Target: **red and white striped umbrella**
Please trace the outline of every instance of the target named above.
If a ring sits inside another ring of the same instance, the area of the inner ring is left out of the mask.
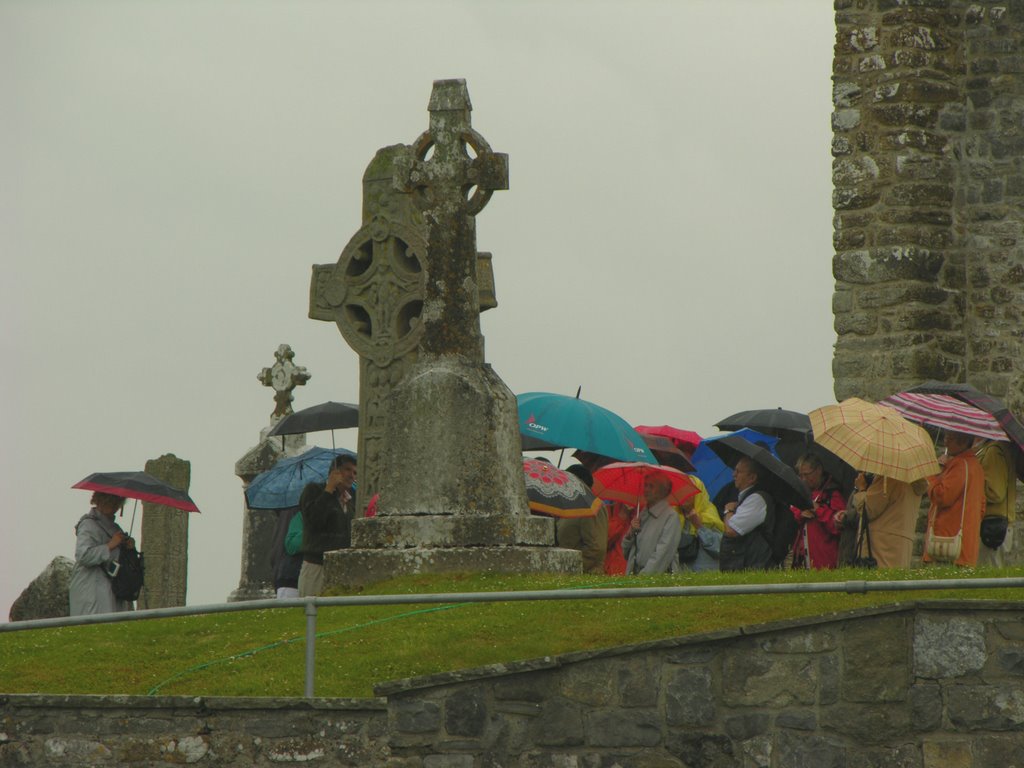
[[[912,392],[902,392],[880,400],[879,404],[894,409],[907,418],[916,422],[943,429],[999,441],[1008,441],[1009,437],[992,415],[957,398],[941,394],[927,394]]]

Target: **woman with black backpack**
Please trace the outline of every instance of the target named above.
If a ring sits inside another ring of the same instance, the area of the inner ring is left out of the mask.
[[[75,562],[70,579],[69,598],[71,616],[117,612],[134,609],[131,600],[120,600],[114,596],[113,579],[120,567],[118,556],[122,543],[134,550],[135,542],[114,521],[115,514],[121,510],[125,502],[123,497],[96,491],[91,498],[92,509],[78,521],[75,528],[76,534]]]

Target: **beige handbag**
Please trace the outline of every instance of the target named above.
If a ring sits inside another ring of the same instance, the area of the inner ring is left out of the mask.
[[[927,540],[926,551],[931,560],[938,562],[954,563],[960,556],[962,548],[963,520],[964,520],[969,477],[966,462],[965,466],[965,481],[963,495],[963,502],[961,514],[960,529],[955,536],[937,536],[934,532],[934,519],[929,520],[927,531]]]

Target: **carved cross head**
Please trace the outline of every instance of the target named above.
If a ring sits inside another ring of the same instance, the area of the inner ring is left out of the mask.
[[[273,387],[275,394],[274,398],[276,406],[271,418],[279,418],[291,414],[293,410],[291,404],[293,400],[292,392],[298,385],[305,385],[311,376],[304,367],[293,364],[294,352],[289,344],[281,344],[275,352],[276,361],[272,367],[262,369],[256,378],[265,386]]]
[[[487,204],[493,191],[508,189],[508,158],[506,154],[493,152],[485,139],[471,127],[470,113],[472,109],[464,79],[435,81],[429,105],[430,127],[412,145],[413,153],[396,161],[394,181],[396,189],[412,193],[418,207],[425,210],[437,209],[474,216]]]

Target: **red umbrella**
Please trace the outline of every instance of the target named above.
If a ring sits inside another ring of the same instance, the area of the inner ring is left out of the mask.
[[[615,462],[599,469],[594,473],[594,491],[602,500],[617,501],[639,506],[644,496],[644,482],[649,477],[655,476],[667,479],[672,485],[667,499],[670,505],[678,505],[697,495],[701,491],[688,475],[674,468],[663,465],[654,465],[637,462]]]
[[[696,449],[702,438],[697,432],[675,428],[667,425],[661,426],[636,426],[635,430],[640,434],[660,436],[670,439],[689,458]]]
[[[546,461],[538,459],[523,459],[523,467],[529,507],[532,512],[558,518],[572,518],[595,517],[602,503],[580,479]]]

